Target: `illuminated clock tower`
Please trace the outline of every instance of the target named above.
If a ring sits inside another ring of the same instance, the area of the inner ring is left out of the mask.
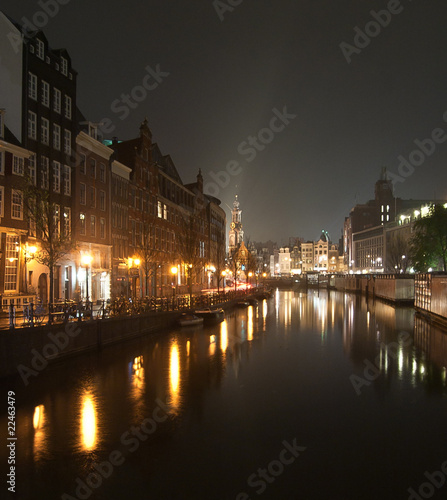
[[[238,199],[238,197],[236,194],[235,200],[233,204],[232,216],[232,220],[230,225],[229,238],[229,250],[230,252],[240,245],[243,241],[244,234],[242,228],[241,213],[242,213]]]

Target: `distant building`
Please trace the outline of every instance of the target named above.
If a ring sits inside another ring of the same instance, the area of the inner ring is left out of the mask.
[[[278,256],[279,272],[280,275],[286,277],[291,275],[291,260],[289,248],[285,247],[286,248],[280,248]]]
[[[243,241],[244,239],[244,233],[242,227],[242,210],[240,209],[240,205],[237,194],[233,203],[232,215],[232,219],[230,224],[229,239],[229,251],[230,255]]]

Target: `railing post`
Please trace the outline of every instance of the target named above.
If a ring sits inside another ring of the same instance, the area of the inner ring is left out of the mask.
[[[34,306],[33,302],[30,302],[29,307],[29,321],[31,325],[31,327],[34,327],[34,312],[33,310]]]
[[[15,308],[13,303],[10,303],[9,308],[9,327],[10,329],[14,329],[15,327]]]

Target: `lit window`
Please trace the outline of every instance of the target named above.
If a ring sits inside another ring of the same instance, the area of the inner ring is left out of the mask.
[[[85,235],[85,215],[84,213],[80,213],[80,233],[81,235]]]
[[[69,207],[64,207],[64,232],[65,236],[69,236],[71,233],[71,208]]]

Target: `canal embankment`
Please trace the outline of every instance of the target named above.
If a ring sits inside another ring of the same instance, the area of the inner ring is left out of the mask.
[[[177,322],[181,310],[171,311],[153,311],[144,313],[83,321],[74,320],[30,327],[0,330],[0,378],[11,376],[19,374],[25,379],[45,368],[48,364],[62,361],[68,357],[99,350],[110,345],[153,334],[168,331],[178,326]],[[259,291],[233,293],[228,300],[218,303],[213,303],[213,307],[220,307],[226,310],[231,310],[241,298],[255,297]]]

